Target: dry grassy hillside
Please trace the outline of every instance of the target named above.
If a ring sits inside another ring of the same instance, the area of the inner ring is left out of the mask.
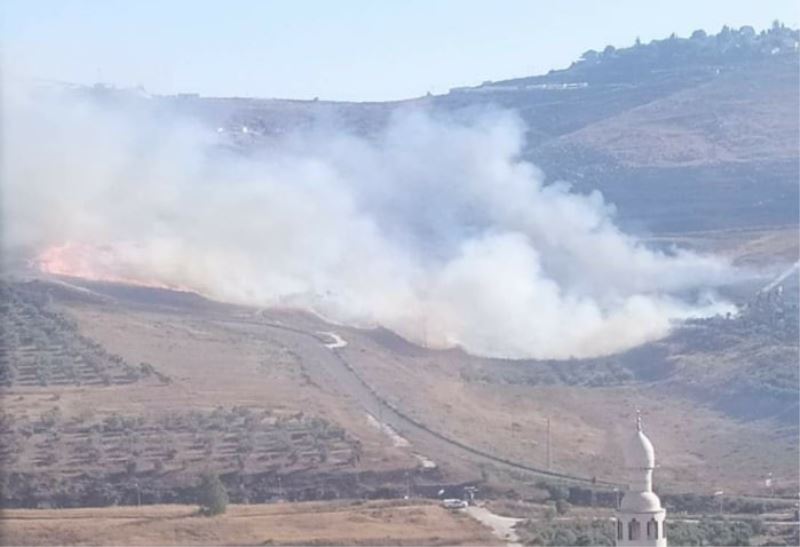
[[[796,433],[768,419],[749,421],[737,419],[702,402],[702,388],[698,384],[699,398],[684,395],[668,381],[637,381],[620,370],[596,365],[576,373],[568,363],[544,364],[494,362],[470,358],[457,352],[426,352],[418,356],[389,357],[379,343],[362,340],[343,352],[377,389],[425,424],[460,441],[529,465],[545,469],[547,462],[547,419],[551,421],[552,469],[607,480],[624,481],[621,447],[627,427],[632,427],[635,407],[644,409],[646,427],[658,450],[658,486],[664,491],[713,492],[718,484],[741,493],[763,492],[763,477],[770,471],[781,477],[781,484],[789,487],[798,479]],[[767,455],[764,446],[772,447]]]
[[[332,352],[321,343],[266,329],[264,320],[252,320],[256,310],[215,312],[193,303],[177,307],[151,303],[125,304],[110,297],[60,285],[33,285],[18,288],[4,287],[2,412],[0,426],[3,493],[7,505],[34,506],[38,504],[62,506],[124,503],[192,500],[192,488],[202,472],[210,471],[226,475],[236,499],[259,501],[284,496],[295,498],[337,497],[352,488],[368,490],[384,484],[383,474],[411,472],[420,464],[414,457],[386,442],[386,435],[369,423],[366,412],[343,392],[322,365],[308,371],[309,364],[332,358]],[[351,478],[365,472],[373,474],[360,482]],[[233,477],[249,477],[243,484]],[[339,484],[331,476],[343,477]]]
[[[772,471],[776,489],[790,488],[797,480],[796,426],[785,413],[792,407],[790,361],[778,360],[766,367],[752,355],[783,357],[793,344],[773,336],[761,318],[698,325],[658,343],[608,358],[566,362],[532,362],[480,359],[455,350],[435,351],[415,346],[386,331],[366,331],[330,325],[307,315],[194,302],[159,304],[158,291],[129,294],[117,286],[88,283],[94,298],[55,285],[34,283],[15,289],[19,294],[50,295],[41,310],[55,310],[73,323],[78,333],[124,363],[146,363],[167,381],[148,376],[121,385],[12,382],[4,388],[3,457],[10,474],[5,477],[16,504],[120,503],[191,500],[191,488],[199,473],[209,470],[222,474],[235,500],[264,501],[287,495],[299,500],[362,495],[399,496],[410,489],[435,494],[439,484],[469,480],[485,481],[500,490],[535,483],[537,474],[520,474],[499,461],[508,460],[541,470],[547,469],[547,419],[551,421],[551,471],[606,481],[622,481],[620,445],[637,407],[644,409],[646,427],[658,448],[660,488],[664,491],[710,493],[723,487],[728,492],[765,494],[762,478]],[[335,332],[347,344],[332,348],[327,332]],[[58,365],[53,356],[33,364],[41,369]],[[95,487],[103,483],[114,484],[111,492]],[[33,344],[24,351],[43,353]],[[497,459],[468,451],[465,446]]]
[[[583,147],[608,156],[622,165],[629,167],[653,166],[660,167],[688,166],[755,161],[762,162],[793,160],[797,158],[799,104],[797,100],[798,76],[796,70],[777,70],[772,64],[739,71],[723,73],[710,82],[684,90],[627,111],[563,136],[555,141],[556,146],[570,145]]]

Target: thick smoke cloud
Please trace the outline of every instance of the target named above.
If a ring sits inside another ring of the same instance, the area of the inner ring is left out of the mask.
[[[729,311],[728,305],[715,303],[707,289],[726,281],[733,273],[721,261],[677,250],[667,252],[650,249],[613,225],[613,209],[599,194],[577,195],[564,184],[546,184],[536,167],[519,159],[524,129],[511,113],[491,112],[454,117],[430,112],[396,112],[385,129],[367,140],[328,126],[290,134],[246,155],[230,148],[227,135],[169,114],[144,100],[104,105],[63,94],[31,94],[19,88],[5,89],[3,120],[3,221],[5,250],[26,253],[51,271],[188,288],[221,300],[264,306],[298,306],[333,320],[357,326],[383,325],[412,340],[438,347],[458,345],[478,354],[508,357],[561,358],[606,355],[665,335],[675,320]]]

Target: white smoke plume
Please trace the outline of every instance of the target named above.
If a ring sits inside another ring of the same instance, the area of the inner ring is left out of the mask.
[[[189,288],[221,300],[263,306],[298,306],[343,323],[360,326],[383,325],[412,340],[440,347],[459,345],[471,352],[490,356],[548,358],[587,357],[613,353],[665,335],[674,321],[728,311],[731,307],[697,295],[731,278],[732,270],[719,260],[682,251],[656,251],[614,227],[612,209],[597,192],[579,196],[563,184],[545,184],[542,173],[518,157],[523,145],[523,127],[511,113],[491,112],[458,117],[419,111],[396,112],[385,129],[367,140],[329,126],[293,133],[247,155],[230,149],[226,135],[150,106],[146,100],[104,106],[66,94],[37,94],[6,85],[3,110],[3,232],[6,251],[23,249],[53,272]]]

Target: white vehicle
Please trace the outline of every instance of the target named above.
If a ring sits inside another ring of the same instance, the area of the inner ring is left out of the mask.
[[[464,509],[468,506],[467,502],[461,499],[451,498],[453,499],[444,499],[442,502],[442,506],[448,509]]]

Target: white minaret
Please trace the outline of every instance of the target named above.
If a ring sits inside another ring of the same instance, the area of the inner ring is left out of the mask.
[[[659,498],[652,490],[652,475],[655,464],[653,445],[642,430],[641,416],[637,410],[636,429],[627,441],[624,451],[625,464],[629,482],[628,488],[622,500],[617,516],[617,546],[633,546],[666,547],[667,543],[665,532],[665,510],[661,505]]]

